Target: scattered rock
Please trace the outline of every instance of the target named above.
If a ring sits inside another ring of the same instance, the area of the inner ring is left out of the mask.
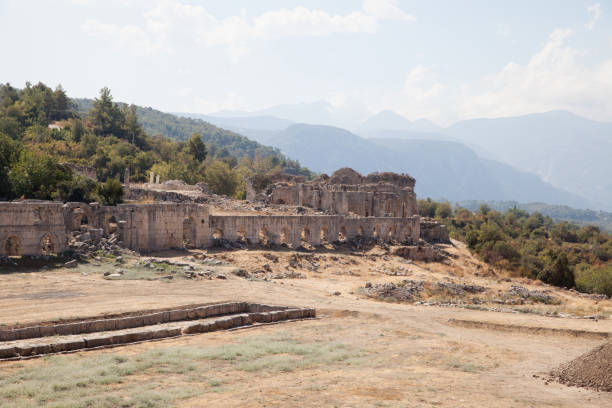
[[[72,259],[74,260],[69,261],[64,264],[64,267],[71,268],[75,268],[79,265],[78,264],[77,260],[76,260]]]
[[[365,288],[363,292],[367,295],[365,296],[386,299],[393,299],[399,301],[414,301],[424,289],[424,282],[422,281],[405,280],[397,284],[390,283],[375,284]]]
[[[592,388],[601,391],[612,392],[612,341],[595,348],[591,351],[584,354],[569,363],[563,365],[551,373],[553,378],[566,385]]]

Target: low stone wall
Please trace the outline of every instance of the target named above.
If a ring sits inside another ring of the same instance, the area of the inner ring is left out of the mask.
[[[233,302],[189,308],[184,308],[155,313],[148,313],[116,318],[79,321],[63,324],[40,324],[30,327],[0,330],[0,359],[29,358],[54,353],[59,353],[92,348],[113,347],[132,343],[233,328],[257,324],[316,317],[316,309],[265,305],[242,302]]]

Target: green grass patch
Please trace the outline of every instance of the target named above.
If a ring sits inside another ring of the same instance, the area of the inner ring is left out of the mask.
[[[272,374],[297,371],[321,366],[342,368],[361,365],[367,362],[369,354],[339,343],[325,342],[305,342],[284,336],[280,337],[248,337],[237,343],[215,347],[180,347],[157,349],[135,355],[112,354],[100,355],[77,354],[53,356],[42,359],[37,364],[0,369],[0,407],[15,408],[38,406],[53,407],[153,408],[173,406],[176,401],[210,392],[227,392],[232,386],[214,377],[222,371],[240,371]]]

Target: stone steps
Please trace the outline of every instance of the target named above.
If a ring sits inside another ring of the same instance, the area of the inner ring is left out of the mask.
[[[30,358],[56,353],[62,353],[88,349],[103,348],[148,341],[260,324],[316,317],[316,309],[306,308],[294,308],[256,304],[244,302],[234,302],[132,316],[50,325],[39,325],[26,328],[13,329],[19,333],[12,335],[1,333],[13,339],[0,341],[0,360]],[[12,330],[5,330],[1,332],[9,332]],[[26,334],[30,337],[21,337]]]

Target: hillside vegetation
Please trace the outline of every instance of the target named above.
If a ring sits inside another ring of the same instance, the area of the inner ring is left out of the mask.
[[[580,225],[596,225],[607,232],[612,232],[612,212],[577,209],[561,205],[554,205],[536,202],[532,203],[520,203],[516,201],[495,201],[468,200],[455,203],[459,206],[476,212],[484,203],[491,208],[498,211],[504,211],[514,208],[518,208],[526,211],[530,213],[538,212],[543,215],[551,217],[555,221],[568,221]]]
[[[256,174],[263,176],[283,171],[295,174],[311,175],[309,171],[276,151],[240,136],[200,122],[190,127],[191,122],[155,111],[113,102],[110,90],[103,87],[99,97],[92,101],[87,112],[76,108],[60,86],[54,90],[42,83],[34,85],[28,83],[24,89],[17,89],[8,84],[0,85],[0,198],[9,199],[20,197],[27,198],[85,201],[100,199],[106,203],[118,203],[117,197],[105,197],[106,192],[120,193],[117,179],[129,167],[132,181],[145,182],[151,170],[160,175],[162,180],[179,179],[191,183],[206,181],[214,192],[239,197],[245,196],[245,179]],[[98,181],[107,182],[104,186],[73,171],[76,165],[94,167]],[[143,125],[143,121],[156,129],[154,137]],[[173,136],[180,134],[180,141],[170,139],[166,132]],[[139,116],[138,112],[150,113]]]
[[[592,225],[580,226],[564,221],[556,223],[553,219],[538,212],[530,214],[525,210],[514,208],[501,212],[493,210],[485,204],[476,213],[462,207],[452,208],[450,204],[427,200],[419,200],[419,212],[421,216],[434,217],[446,224],[452,237],[464,241],[470,250],[486,262],[497,267],[508,270],[518,275],[540,280],[553,285],[577,289],[584,292],[604,294],[612,297],[612,235],[601,231],[599,227]]]

